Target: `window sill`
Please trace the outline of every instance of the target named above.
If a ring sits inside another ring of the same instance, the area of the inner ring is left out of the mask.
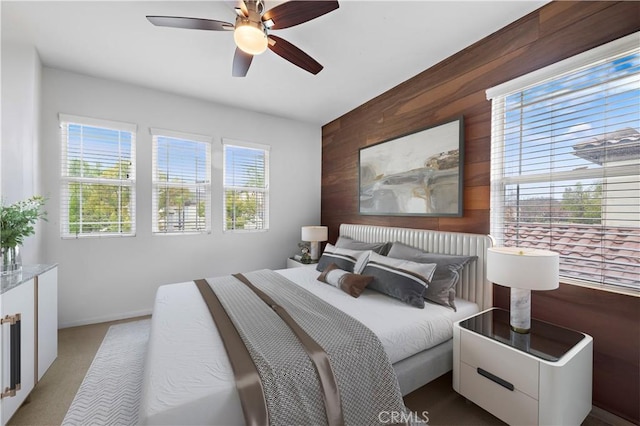
[[[206,230],[204,231],[198,231],[176,232],[153,232],[152,235],[154,236],[158,236],[162,237],[167,236],[183,236],[204,235],[211,234],[211,230]]]
[[[134,237],[137,235],[134,233],[106,233],[102,234],[92,234],[74,235],[76,234],[70,235],[63,235],[60,237],[64,240],[90,239],[97,238],[119,238],[130,237]]]
[[[597,290],[605,291],[613,293],[631,296],[638,297],[640,298],[640,289],[637,290],[635,289],[604,284],[591,283],[584,281],[561,277],[560,281],[562,284],[573,285],[586,288]]]

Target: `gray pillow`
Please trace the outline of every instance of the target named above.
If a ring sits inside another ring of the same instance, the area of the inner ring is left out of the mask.
[[[316,268],[318,272],[323,272],[326,267],[333,263],[335,263],[337,267],[348,272],[361,273],[370,252],[370,251],[353,250],[344,248],[338,248],[330,244],[326,244],[325,248]]]
[[[359,297],[366,287],[373,279],[373,277],[364,275],[350,273],[338,268],[335,263],[332,263],[327,266],[318,278],[318,280],[334,286],[355,298]]]
[[[360,241],[344,236],[340,236],[336,243],[336,247],[349,249],[356,250],[370,250],[382,255],[386,255],[391,247],[392,242],[384,242],[368,243]]]
[[[394,242],[389,252],[388,256],[394,258],[410,260],[414,262],[436,264],[436,270],[428,288],[425,293],[425,298],[433,302],[443,305],[451,307],[456,311],[455,302],[455,287],[460,279],[462,268],[467,264],[477,259],[477,256],[450,255],[431,253],[409,246],[399,242]]]
[[[436,264],[424,264],[401,259],[394,259],[371,252],[371,253],[362,274],[374,276],[373,280],[367,288],[377,291],[397,299],[412,306],[420,308],[425,308],[424,295],[430,280],[433,275],[436,268]]]

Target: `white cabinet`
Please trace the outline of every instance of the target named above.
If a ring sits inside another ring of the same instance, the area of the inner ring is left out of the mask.
[[[3,323],[0,329],[0,391],[2,395],[0,402],[0,425],[5,425],[27,397],[38,381],[57,357],[57,267],[53,265],[32,265],[23,267],[23,272],[1,277],[0,314]],[[19,328],[19,340],[16,336]],[[13,383],[19,383],[14,388]]]
[[[0,295],[0,310],[3,321],[1,331],[2,351],[1,386],[2,396],[0,400],[1,420],[2,426],[6,423],[24,401],[35,385],[34,374],[35,354],[34,347],[35,343],[34,280],[33,278]],[[20,340],[11,342],[11,327],[14,327],[13,334],[18,333],[16,325],[19,327]],[[20,322],[12,325],[8,319],[17,315],[20,315]],[[15,395],[12,391],[12,375],[13,381],[17,383],[15,387]],[[19,369],[19,374],[11,371],[16,365]],[[16,356],[18,349],[20,355]]]
[[[315,262],[307,264],[301,262],[295,259],[291,258],[287,258],[287,263],[286,265],[287,269],[299,267],[311,267],[316,268],[317,266],[317,262]]]
[[[58,327],[58,304],[57,297],[58,293],[57,276],[57,268],[53,268],[35,277],[37,292],[37,354],[37,378],[36,382],[40,380],[57,356],[58,343],[57,339]]]
[[[592,338],[585,334],[533,320],[530,334],[518,334],[509,329],[509,312],[494,308],[454,324],[454,358],[453,387],[459,393],[502,420],[513,425],[579,425],[591,410],[592,373]]]

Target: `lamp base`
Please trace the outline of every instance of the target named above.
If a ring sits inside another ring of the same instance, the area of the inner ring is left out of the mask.
[[[530,313],[531,301],[531,292],[529,289],[511,288],[510,297],[510,326],[513,331],[524,334],[529,333],[531,321]]]
[[[312,261],[317,261],[319,258],[319,242],[315,241],[311,241],[313,242],[310,242],[310,256]]]

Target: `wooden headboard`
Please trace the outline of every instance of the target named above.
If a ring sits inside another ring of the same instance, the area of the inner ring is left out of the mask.
[[[493,305],[492,292],[492,283],[486,280],[486,257],[487,249],[493,245],[493,238],[487,235],[404,228],[367,225],[347,224],[341,224],[340,229],[340,235],[366,242],[393,242],[397,241],[429,252],[456,255],[473,255],[478,256],[478,260],[465,266],[461,279],[456,288],[457,296],[477,303],[483,311]]]

